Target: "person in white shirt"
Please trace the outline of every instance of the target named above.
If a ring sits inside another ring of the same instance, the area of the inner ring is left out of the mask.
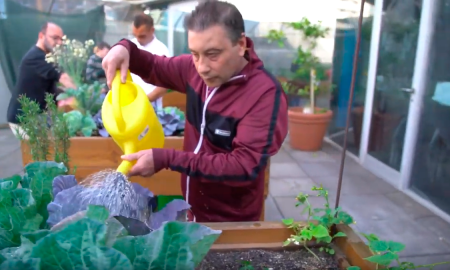
[[[132,27],[132,31],[135,38],[131,40],[137,45],[139,49],[145,50],[151,53],[156,55],[169,57],[169,51],[167,47],[159,40],[158,40],[154,34],[154,22],[152,17],[143,13],[139,13],[134,17],[134,21]],[[134,82],[141,86],[146,93],[149,99],[153,106],[157,110],[163,108],[162,102],[162,98],[168,89],[145,83],[140,77],[134,74],[131,74],[133,81]]]

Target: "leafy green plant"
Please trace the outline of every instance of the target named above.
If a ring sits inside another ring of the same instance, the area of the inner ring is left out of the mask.
[[[65,92],[58,95],[57,100],[64,100],[70,98],[75,98],[74,110],[71,111],[64,114],[64,119],[68,127],[68,132],[71,137],[78,135],[90,137],[97,128],[92,116],[96,114],[100,111],[102,104],[102,98],[101,100],[102,90],[105,86],[105,85],[98,82],[94,82],[93,84],[85,84],[76,89],[69,89]]]
[[[277,42],[278,46],[280,47],[284,47],[284,39],[286,38],[285,33],[281,30],[270,29],[268,34],[267,37],[269,43],[276,42]]]
[[[136,236],[131,236],[122,224],[112,217],[104,207],[90,205],[84,216],[55,230],[40,230],[21,235],[22,244],[16,248],[0,250],[0,269],[33,269],[37,270],[78,269],[94,269],[98,270],[117,269],[193,269],[199,264],[221,232],[213,230],[200,224],[175,221],[166,222],[159,228],[148,234]]]
[[[370,249],[374,255],[369,257],[365,258],[366,260],[376,264],[378,269],[379,266],[385,267],[390,270],[410,270],[424,268],[432,269],[436,266],[446,264],[450,264],[450,262],[443,262],[431,264],[421,265],[415,265],[414,263],[405,261],[404,262],[400,261],[398,253],[399,253],[405,249],[405,245],[401,243],[392,241],[386,241],[382,240],[374,234],[361,234],[367,239],[368,243]],[[357,266],[347,267],[347,270],[361,270],[361,268]],[[397,266],[390,266],[394,263],[397,263]]]
[[[66,123],[68,127],[68,132],[71,137],[75,136],[80,134],[86,137],[90,137],[97,128],[97,127],[93,119],[90,115],[83,115],[80,111],[76,110],[74,110],[64,114],[64,120]]]
[[[327,79],[326,69],[325,66],[320,63],[320,59],[314,54],[314,51],[317,47],[318,39],[323,38],[329,33],[330,29],[322,26],[321,22],[313,23],[305,17],[298,22],[284,23],[285,26],[300,31],[303,37],[303,42],[308,43],[304,46],[298,46],[296,58],[292,62],[296,67],[294,78],[295,79],[308,83],[310,80],[310,72],[313,68],[316,72],[316,80],[321,81]],[[280,47],[284,47],[284,43],[285,33],[281,30],[270,30],[267,37],[270,44],[272,42],[277,42]]]
[[[63,174],[67,171],[65,167],[62,163],[48,162],[35,162],[28,164],[25,168],[25,173],[23,177],[16,175],[0,180],[0,249],[10,248],[19,246],[21,242],[21,235],[36,231],[41,228],[45,228],[45,221],[48,216],[47,205],[52,199],[52,181],[54,177]],[[23,188],[18,188],[20,183]]]
[[[63,100],[70,98],[74,98],[76,102],[74,105],[75,109],[80,111],[84,115],[94,115],[101,109],[102,103],[101,97],[102,89],[106,86],[96,81],[92,84],[84,84],[78,87],[78,89],[67,89],[65,92],[58,95],[57,98],[58,101]]]
[[[284,243],[285,246],[293,243],[296,245],[302,244],[305,249],[307,250],[319,260],[319,258],[313,251],[308,248],[308,242],[314,240],[319,244],[324,244],[324,246],[320,247],[320,251],[324,251],[330,254],[336,253],[330,245],[332,240],[337,237],[343,237],[347,236],[343,232],[339,232],[334,235],[330,235],[330,230],[333,225],[342,224],[348,225],[354,223],[353,218],[339,207],[335,209],[330,207],[328,191],[322,187],[313,187],[312,190],[317,192],[317,196],[324,198],[325,203],[323,208],[313,208],[308,200],[309,196],[308,194],[300,193],[296,198],[297,202],[295,207],[303,206],[303,210],[302,213],[307,213],[307,225],[305,226],[301,223],[297,223],[292,219],[283,219],[282,221],[288,228],[292,228],[295,234],[288,238]],[[318,224],[312,223],[314,219]]]

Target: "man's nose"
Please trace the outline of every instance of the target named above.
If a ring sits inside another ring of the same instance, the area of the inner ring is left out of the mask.
[[[207,75],[205,74],[209,73],[210,69],[209,65],[209,61],[204,58],[201,57],[199,60],[198,67],[198,73],[203,75]]]

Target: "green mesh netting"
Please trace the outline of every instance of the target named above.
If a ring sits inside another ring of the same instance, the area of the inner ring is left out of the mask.
[[[99,6],[88,11],[82,14],[51,14],[27,7],[11,0],[4,0],[4,12],[0,19],[0,62],[10,91],[12,91],[16,82],[18,69],[21,59],[31,46],[36,43],[39,31],[44,22],[49,21],[53,22],[59,25],[63,28],[65,34],[71,39],[76,39],[82,41],[89,39],[96,41],[102,40],[105,32],[105,15],[103,6]]]

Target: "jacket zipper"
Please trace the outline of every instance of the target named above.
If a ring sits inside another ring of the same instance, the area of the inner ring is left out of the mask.
[[[205,99],[204,108],[203,106],[202,115],[202,120],[200,128],[200,137],[196,147],[194,151],[194,154],[198,154],[201,148],[203,141],[204,131],[206,123],[205,116],[206,118],[206,110],[209,103],[212,98],[217,91],[220,87],[221,86],[219,86],[210,91],[209,92],[209,87],[206,88]],[[190,176],[187,176],[186,185],[186,203],[189,203],[189,192]],[[244,75],[239,75],[231,78],[226,82],[229,82],[246,76]],[[197,222],[194,214],[192,210],[190,210],[193,217],[193,222]]]

